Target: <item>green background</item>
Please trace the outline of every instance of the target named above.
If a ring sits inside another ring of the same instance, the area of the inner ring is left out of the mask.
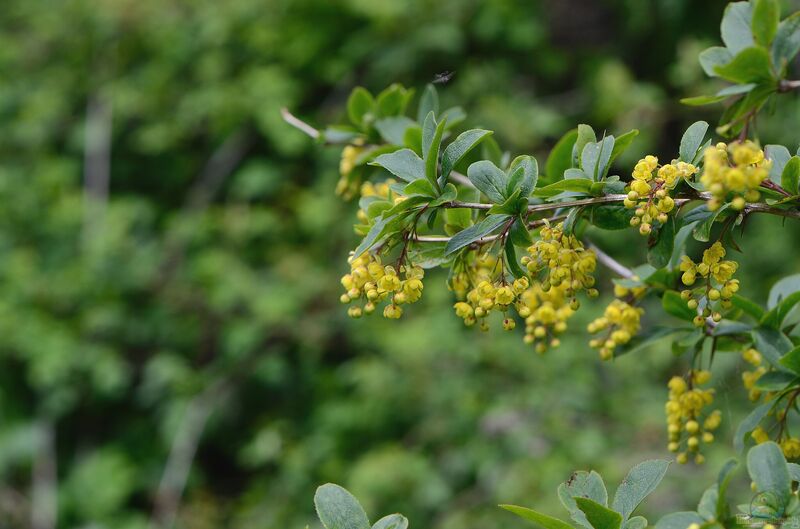
[[[543,157],[560,135],[580,121],[615,134],[637,127],[642,132],[618,166],[622,175],[646,152],[672,159],[685,126],[699,118],[714,122],[722,108],[683,108],[677,99],[714,89],[696,61],[697,52],[716,42],[724,2],[677,0],[401,1],[329,0],[69,0],[65,2],[6,0],[0,23],[0,525],[28,528],[30,513],[43,505],[32,489],[52,484],[46,466],[55,464],[58,527],[146,528],[174,439],[198,440],[175,526],[189,528],[316,528],[312,500],[316,485],[334,480],[355,492],[372,518],[401,510],[416,528],[519,527],[522,523],[494,506],[509,501],[561,515],[554,488],[578,468],[596,468],[614,485],[642,459],[668,457],[663,412],[667,379],[688,366],[670,353],[669,342],[604,365],[588,347],[585,326],[609,300],[611,275],[600,272],[601,300],[583,305],[561,347],[539,357],[516,335],[465,329],[453,312],[442,272],[428,272],[424,297],[399,321],[349,320],[338,300],[348,251],[358,243],[351,229],[356,206],[334,196],[339,150],[318,146],[280,120],[284,105],[315,126],[344,121],[344,101],[356,84],[376,92],[395,81],[419,89],[444,70],[456,74],[440,91],[444,106],[460,104],[468,111],[467,125],[489,128],[509,151]],[[736,355],[721,355],[715,377],[724,424],[704,468],[672,466],[665,482],[642,509],[647,515],[689,509],[732,451],[729,434],[747,410]],[[758,217],[743,228],[742,293],[763,302],[774,279],[800,270],[796,224]],[[797,149],[798,98],[789,94],[757,124],[765,143],[780,142]],[[629,266],[644,262],[645,240],[633,232],[596,234],[596,242]],[[109,196],[83,189],[85,172],[102,175],[106,156],[110,170]],[[654,306],[644,318],[649,326],[667,317]]]

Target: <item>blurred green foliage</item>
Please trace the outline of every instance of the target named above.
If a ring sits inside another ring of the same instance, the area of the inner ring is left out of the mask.
[[[468,124],[496,130],[500,143],[515,151],[541,154],[579,120],[616,132],[636,127],[643,131],[623,164],[647,150],[671,155],[685,124],[718,111],[681,108],[676,99],[701,92],[707,81],[696,62],[697,52],[716,40],[724,1],[650,0],[429,1],[297,0],[34,2],[7,0],[0,23],[0,373],[0,518],[6,527],[26,527],[41,497],[30,491],[53,484],[41,467],[55,462],[58,527],[144,528],[151,514],[172,446],[194,427],[198,444],[177,515],[177,527],[300,527],[314,523],[311,499],[316,484],[333,479],[348,486],[371,512],[403,511],[418,528],[483,527],[507,523],[496,502],[532,503],[555,512],[554,488],[575,468],[598,468],[613,481],[642,458],[662,455],[664,383],[678,368],[665,346],[599,366],[581,331],[570,335],[560,349],[540,358],[509,336],[474,336],[453,317],[444,281],[430,281],[422,307],[401,323],[349,321],[337,300],[347,249],[356,243],[349,219],[355,207],[334,197],[338,151],[321,151],[282,121],[278,109],[286,105],[316,124],[338,120],[347,94],[358,83],[375,91],[394,81],[419,87],[445,69],[456,73],[441,95],[470,109]],[[800,271],[791,231],[766,218],[748,224],[742,278],[743,292],[761,301],[775,276]],[[697,496],[709,477],[730,450],[721,441],[704,469],[679,468],[645,509],[678,508]],[[792,96],[764,134],[795,146],[796,98]],[[104,144],[109,144],[109,199],[101,187],[85,189],[86,172],[103,181]],[[630,239],[609,237],[601,242],[625,261]],[[739,402],[725,402],[727,429],[742,415]],[[579,331],[602,306],[602,301],[572,321]],[[738,367],[732,360],[723,385],[738,386]]]

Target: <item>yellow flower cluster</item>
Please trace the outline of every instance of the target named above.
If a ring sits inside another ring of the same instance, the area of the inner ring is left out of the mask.
[[[523,257],[521,261],[532,277],[544,276],[541,282],[542,290],[547,291],[552,287],[557,287],[565,284],[565,295],[572,297],[573,309],[578,309],[578,303],[574,296],[580,291],[585,289],[590,297],[598,296],[598,291],[593,288],[595,281],[592,275],[596,267],[596,255],[590,250],[586,250],[581,242],[573,235],[563,234],[563,223],[553,227],[547,225],[540,230],[540,238],[528,248],[529,255]]]
[[[489,326],[487,318],[493,311],[503,313],[503,329],[512,331],[516,326],[516,320],[508,313],[511,306],[525,323],[524,343],[533,344],[537,353],[543,353],[550,347],[557,347],[560,343],[558,336],[567,330],[566,320],[580,307],[575,295],[581,290],[586,290],[588,296],[597,296],[597,290],[593,288],[594,279],[591,275],[596,265],[596,258],[593,252],[585,250],[580,242],[573,236],[564,236],[562,224],[552,228],[548,225],[541,229],[539,240],[529,248],[529,255],[520,260],[535,279],[531,281],[524,277],[509,282],[505,280],[505,273],[498,258],[490,254],[467,257],[460,270],[451,277],[449,285],[460,300],[454,304],[455,311],[468,327],[478,323],[481,330],[487,330]]]
[[[364,152],[366,148],[361,145],[364,141],[358,140],[353,144],[345,146],[342,151],[339,167],[340,177],[335,190],[336,194],[348,200],[352,198],[358,190],[359,183],[359,179],[353,177],[353,171],[357,165],[360,157]]]
[[[714,439],[713,431],[717,429],[721,422],[721,413],[718,409],[707,414],[704,420],[700,419],[704,409],[713,403],[714,395],[714,389],[702,389],[698,387],[710,381],[711,372],[703,370],[691,370],[689,377],[690,384],[684,377],[674,377],[668,382],[669,398],[665,406],[669,441],[668,448],[671,452],[679,454],[676,457],[677,462],[683,464],[688,462],[689,455],[693,453],[695,463],[700,464],[704,462],[704,456],[699,453],[701,441],[705,443],[711,443]]]
[[[400,318],[404,312],[400,305],[417,302],[422,297],[424,269],[414,266],[400,266],[400,272],[404,275],[402,280],[395,267],[382,265],[379,258],[367,252],[358,257],[350,256],[351,272],[342,277],[341,283],[346,291],[340,298],[341,302],[345,304],[366,300],[363,306],[355,305],[348,308],[348,316],[358,318],[365,314],[370,315],[376,310],[376,305],[391,298],[390,302],[384,308],[383,313],[384,317],[392,319]]]
[[[524,343],[533,344],[536,352],[542,354],[547,351],[548,347],[557,347],[561,344],[558,336],[567,330],[567,320],[574,314],[578,307],[577,300],[571,300],[567,292],[567,282],[563,282],[557,286],[551,286],[546,292],[540,283],[535,283],[521,295],[517,307],[518,313],[525,318],[525,330]]]
[[[639,226],[640,235],[648,235],[652,230],[652,223],[656,221],[663,225],[667,220],[668,215],[675,207],[674,199],[668,193],[683,179],[688,179],[698,171],[694,165],[680,161],[676,161],[659,167],[658,160],[655,156],[649,155],[637,162],[632,173],[633,180],[628,188],[628,194],[623,203],[626,208],[635,210],[635,215],[630,222],[632,226]]]
[[[705,279],[705,284],[696,288],[683,290],[680,296],[686,301],[689,308],[696,311],[704,301],[701,312],[694,320],[694,324],[699,327],[704,326],[706,318],[711,317],[713,321],[719,322],[722,317],[718,309],[725,309],[730,308],[732,295],[739,290],[739,280],[731,278],[738,268],[738,263],[730,260],[721,260],[727,253],[720,242],[716,242],[704,251],[702,261],[696,264],[687,256],[683,255],[679,268],[683,273],[681,278],[684,285],[691,287],[695,284],[698,276]]]
[[[742,356],[745,361],[755,368],[751,371],[745,371],[741,374],[744,387],[748,390],[748,396],[751,401],[757,401],[761,396],[761,391],[755,388],[758,379],[767,372],[767,368],[762,365],[763,361],[762,355],[754,348],[750,348],[743,351]]]
[[[592,339],[589,343],[591,347],[598,349],[602,360],[612,359],[616,347],[627,343],[640,331],[640,319],[644,310],[619,299],[614,299],[606,308],[603,316],[589,323],[587,329],[589,333],[595,334],[605,330],[605,337]]]
[[[787,459],[795,459],[800,457],[800,438],[794,437],[787,437],[780,441],[780,446],[784,454]]]
[[[489,279],[483,279],[471,290],[467,293],[465,301],[460,301],[454,304],[454,308],[457,315],[464,320],[465,325],[471,326],[478,322],[481,330],[488,330],[488,323],[486,319],[493,310],[504,314],[503,325],[504,330],[513,330],[516,325],[515,320],[507,315],[509,307],[517,301],[519,296],[529,287],[528,279],[523,277],[515,280],[510,285],[503,282],[496,284]]]
[[[758,200],[760,196],[758,189],[761,183],[768,177],[771,161],[766,159],[763,151],[757,145],[750,141],[732,143],[728,145],[721,142],[714,146],[708,147],[704,153],[704,170],[700,180],[713,197],[707,204],[709,210],[716,210],[725,202],[730,201],[733,208],[739,210],[743,209],[748,201],[753,202]]]
[[[769,435],[761,426],[757,426],[751,433],[751,437],[755,442],[757,444],[761,444],[765,442],[769,441]]]

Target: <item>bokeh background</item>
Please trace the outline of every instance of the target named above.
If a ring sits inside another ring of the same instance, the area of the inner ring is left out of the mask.
[[[603,365],[588,347],[583,329],[609,299],[584,304],[561,348],[539,357],[516,336],[464,329],[452,312],[442,273],[429,272],[424,298],[400,321],[348,320],[338,300],[348,250],[358,244],[351,225],[356,206],[334,197],[339,151],[318,146],[280,120],[283,105],[317,126],[344,120],[343,102],[356,84],[377,91],[395,81],[418,89],[446,69],[456,75],[440,92],[445,103],[465,106],[469,125],[490,128],[509,151],[544,156],[560,135],[580,121],[615,134],[636,127],[642,131],[619,170],[647,152],[673,158],[683,128],[696,119],[716,120],[721,108],[683,108],[677,99],[709,91],[695,55],[716,41],[723,0],[226,0],[4,0],[0,23],[0,527],[139,529],[145,527],[216,528],[315,528],[312,499],[316,485],[332,480],[356,492],[372,518],[400,510],[415,527],[436,529],[523,526],[494,505],[512,501],[560,515],[555,489],[575,469],[597,468],[615,486],[630,466],[646,458],[667,457],[663,411],[667,379],[687,366],[665,343]],[[715,377],[726,422],[705,467],[672,467],[664,484],[642,509],[645,515],[690,508],[732,450],[729,433],[747,412],[736,355],[721,355]],[[740,243],[747,256],[740,273],[744,293],[762,302],[775,278],[800,271],[797,225],[754,218]],[[757,124],[763,139],[797,148],[798,98],[789,94]],[[596,242],[630,266],[644,260],[644,241],[633,233],[596,234]],[[650,325],[665,317],[655,309],[646,316]]]

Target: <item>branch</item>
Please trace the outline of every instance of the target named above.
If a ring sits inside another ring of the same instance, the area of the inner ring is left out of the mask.
[[[800,89],[800,80],[781,80],[779,84],[778,91],[781,92],[786,92],[790,91],[794,89]]]
[[[57,512],[57,470],[55,446],[55,430],[51,420],[43,419],[36,426],[36,448],[32,471],[31,518],[31,528],[36,529],[55,529]]]
[[[252,138],[249,132],[243,130],[239,130],[228,137],[212,154],[197,179],[189,190],[185,206],[185,210],[201,210],[207,207],[226,179],[238,165],[247,153],[252,143]]]
[[[450,241],[453,237],[447,236],[416,236],[411,239],[416,242],[427,243],[446,242]],[[532,221],[527,224],[528,229],[534,229],[543,226],[547,222],[558,222],[565,219],[567,215],[560,215],[545,219],[539,219]],[[473,244],[483,244],[494,241],[501,237],[503,234],[495,234],[480,238],[473,242]]]
[[[281,108],[281,115],[286,122],[299,130],[314,139],[318,139],[320,135],[319,129],[317,129],[293,115],[286,107]]]
[[[629,279],[635,277],[633,271],[623,265],[607,254],[593,243],[591,241],[587,241],[587,247],[595,253],[598,261],[602,264],[621,277]]]
[[[82,235],[85,243],[104,225],[103,219],[109,194],[112,122],[112,107],[103,96],[95,94],[90,96],[87,103],[84,136],[84,203]]]
[[[229,380],[226,378],[218,381],[190,400],[173,441],[168,458],[154,501],[155,505],[150,523],[151,528],[169,529],[173,527],[190,470],[201,438],[211,413],[227,391]]]

